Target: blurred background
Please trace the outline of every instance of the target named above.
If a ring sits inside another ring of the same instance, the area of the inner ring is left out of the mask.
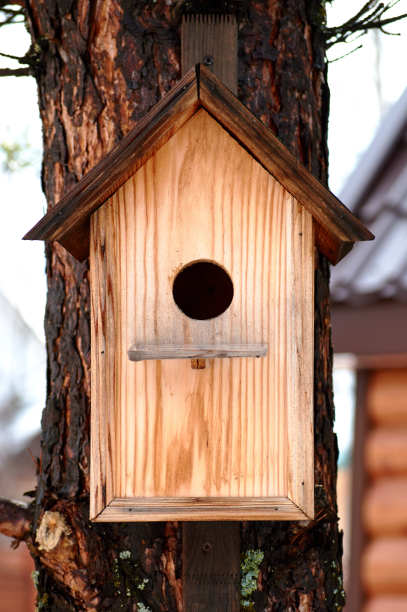
[[[335,45],[329,52],[329,83],[331,91],[331,108],[329,129],[330,189],[363,220],[376,236],[375,242],[359,244],[332,272],[332,323],[335,358],[334,384],[339,450],[338,499],[341,527],[344,531],[344,556],[345,588],[348,595],[347,612],[407,612],[407,225],[407,74],[403,66],[407,53],[407,19],[388,27],[395,36],[373,31],[353,42]],[[44,214],[46,207],[40,184],[41,150],[41,127],[38,114],[35,81],[31,78],[1,77],[0,82],[0,184],[4,209],[0,231],[0,330],[0,496],[28,502],[34,486],[42,408],[45,401],[46,370],[43,325],[46,286],[43,244],[22,242],[21,237]],[[31,574],[34,568],[24,545],[12,551],[9,540],[0,536],[0,612],[30,612],[34,610],[35,590]],[[23,23],[0,29],[0,52],[22,57],[30,45]],[[328,25],[338,25],[353,15],[364,2],[336,0],[328,8]],[[402,0],[394,12],[406,12],[406,0]],[[12,67],[12,60],[0,58],[0,66]]]

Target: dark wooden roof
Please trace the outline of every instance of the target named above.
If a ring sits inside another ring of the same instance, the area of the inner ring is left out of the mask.
[[[370,240],[374,237],[347,208],[300,164],[270,131],[205,67],[197,65],[144,117],[142,121],[53,208],[26,235],[24,239],[57,240],[78,259],[87,258],[89,251],[89,216],[102,204],[183,125],[202,107],[208,112],[312,214],[316,222],[316,239],[319,248],[332,263],[337,263],[352,247],[355,241]]]

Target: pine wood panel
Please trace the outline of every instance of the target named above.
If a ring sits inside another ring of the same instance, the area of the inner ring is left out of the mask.
[[[404,477],[390,477],[378,479],[367,489],[363,505],[363,509],[364,525],[367,531],[375,535],[381,535],[402,533],[407,531],[407,475]]]
[[[407,478],[407,427],[399,429],[388,429],[382,428],[371,430],[366,438],[365,453],[365,457],[366,469],[372,477],[376,477],[386,475],[398,475],[405,473]]]
[[[92,418],[92,514],[94,518],[109,503],[105,516],[120,515],[118,499],[149,498],[147,511],[143,515],[143,500],[139,499],[139,512],[122,511],[122,520],[162,520],[164,515],[184,519],[189,506],[195,519],[233,517],[229,510],[212,512],[199,503],[199,498],[257,498],[252,511],[262,518],[300,518],[313,515],[313,229],[311,216],[204,111],[200,111],[92,216],[91,264],[92,278],[92,412],[99,414]],[[228,310],[218,318],[205,321],[192,320],[181,313],[172,298],[172,282],[177,272],[188,262],[202,259],[215,261],[228,271],[234,284],[234,298]],[[267,358],[209,359],[204,370],[194,370],[183,360],[130,362],[127,355],[128,347],[139,344],[269,344]],[[176,497],[186,498],[177,514],[170,509]],[[290,511],[269,509],[283,499]],[[124,503],[137,507],[137,500]]]
[[[237,41],[238,27],[236,15],[199,15],[183,15],[181,27],[181,58],[182,74],[186,73],[191,68],[207,59],[212,63],[208,65],[214,74],[237,96],[238,48]]]
[[[378,425],[392,426],[393,425],[407,426],[407,369],[397,369],[379,370],[373,373],[370,380],[367,398],[367,407],[368,413],[373,422]]]
[[[389,594],[393,595],[402,594],[407,594],[407,538],[383,538],[375,540],[369,544],[364,553],[362,558],[361,571],[362,582],[364,587],[369,595]]]
[[[197,611],[202,610],[237,612],[241,611],[240,600],[240,523],[213,522],[209,523],[194,523],[184,522],[182,527],[183,559],[182,567],[183,571],[183,599],[185,610]]]
[[[407,608],[407,596],[390,596],[381,596],[370,599],[364,607],[362,612],[406,612]]]

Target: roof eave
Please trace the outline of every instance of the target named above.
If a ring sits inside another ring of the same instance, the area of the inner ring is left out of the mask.
[[[181,127],[189,120],[199,107],[198,83],[195,69],[191,69],[175,87],[143,117],[136,127],[127,134],[114,149],[93,168],[23,237],[27,240],[35,240],[58,241],[79,260],[85,259],[89,253],[89,217],[99,207]]]
[[[186,74],[181,80],[104,159],[100,162],[53,208],[26,234],[25,239],[57,240],[76,257],[81,260],[87,257],[89,252],[89,216],[102,204],[178,130],[185,124],[201,106],[206,110],[277,180],[312,214],[317,224],[316,239],[318,248],[333,263],[337,263],[350,249],[355,241],[370,240],[374,237],[355,216],[307,170],[253,114],[204,66],[198,65]]]

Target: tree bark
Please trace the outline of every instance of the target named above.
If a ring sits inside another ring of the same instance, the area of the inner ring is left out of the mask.
[[[182,611],[182,534],[178,523],[114,524],[91,524],[88,519],[89,473],[90,349],[88,265],[76,262],[58,243],[47,247],[48,298],[45,322],[48,358],[48,397],[42,420],[42,452],[30,547],[38,570],[38,601],[41,610],[125,610]],[[44,138],[43,186],[50,208],[94,165],[96,164],[180,78],[180,18],[184,11],[210,7],[210,3],[173,0],[25,0],[35,56],[31,66],[37,79]],[[323,0],[250,0],[222,3],[239,14],[239,97],[319,179],[326,181],[328,93],[321,23]],[[336,518],[336,441],[332,430],[333,416],[328,276],[328,262],[320,255],[316,267],[315,362],[315,446],[316,520],[308,524],[264,522],[243,522],[241,529],[241,552],[255,548],[265,553],[251,609],[277,611],[341,610],[343,603],[341,572],[341,541]]]

